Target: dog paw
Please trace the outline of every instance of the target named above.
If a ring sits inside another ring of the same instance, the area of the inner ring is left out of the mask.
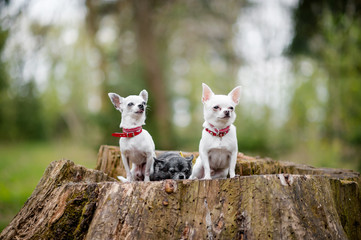
[[[126,182],[130,182],[128,179],[121,176],[117,176],[117,177],[121,182],[125,183]]]
[[[231,178],[239,177],[241,175],[235,174],[234,175],[230,175],[230,179]]]
[[[233,178],[240,175],[236,175],[233,171],[233,173],[230,173],[230,178]]]

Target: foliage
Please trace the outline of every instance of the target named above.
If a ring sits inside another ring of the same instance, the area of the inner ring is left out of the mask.
[[[339,158],[348,161],[357,161],[359,171],[361,167],[361,159],[360,155],[361,143],[361,107],[357,103],[361,101],[361,83],[359,79],[361,74],[361,65],[359,60],[361,56],[361,51],[358,47],[361,43],[361,19],[360,15],[361,7],[359,1],[338,1],[334,2],[324,1],[301,1],[295,13],[296,25],[296,33],[289,52],[298,60],[307,59],[306,55],[315,59],[311,67],[317,70],[303,82],[295,92],[291,105],[292,116],[288,124],[296,131],[305,131],[316,128],[319,137],[330,146],[337,142],[341,147]],[[307,120],[308,114],[312,110],[319,116],[316,122]],[[324,72],[323,76],[317,75],[317,72]],[[317,89],[322,89],[318,94]],[[319,98],[324,98],[322,103]],[[302,105],[298,102],[302,99]]]
[[[44,139],[76,139],[94,147],[103,143],[116,144],[110,133],[117,130],[121,115],[111,106],[106,92],[116,92],[123,96],[139,93],[145,87],[150,93],[146,127],[153,136],[158,149],[173,149],[196,150],[201,133],[202,109],[200,98],[202,81],[208,83],[216,93],[225,93],[236,85],[237,70],[243,61],[232,46],[235,36],[235,28],[243,2],[229,1],[225,5],[214,1],[164,3],[156,1],[143,2],[118,1],[98,2],[89,0],[84,3],[71,4],[75,7],[86,11],[79,21],[44,21],[34,18],[26,25],[30,44],[27,49],[15,34],[21,27],[31,4],[24,5],[12,18],[6,17],[8,24],[3,24],[0,37],[0,50],[3,56],[0,63],[0,142],[23,140]],[[314,1],[300,1],[295,10],[294,18],[295,26],[294,37],[289,53],[293,58],[294,82],[288,90],[290,98],[288,114],[284,121],[277,119],[278,111],[267,106],[252,106],[242,105],[238,112],[237,124],[240,151],[277,157],[308,145],[306,141],[328,141],[327,146],[334,146],[333,141],[341,142],[343,154],[339,155],[348,159],[356,159],[359,154],[357,150],[361,142],[360,117],[359,101],[361,88],[358,79],[360,75],[359,56],[360,28],[359,5],[357,1],[340,2]],[[45,69],[46,77],[36,74],[40,67]],[[257,110],[258,114],[250,114],[249,108]],[[32,66],[36,69],[33,74],[27,73]],[[251,10],[254,2],[244,6]]]

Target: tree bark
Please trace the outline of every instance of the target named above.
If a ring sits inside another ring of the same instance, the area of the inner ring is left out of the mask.
[[[31,196],[20,211],[0,235],[0,239],[361,239],[360,221],[361,217],[360,180],[359,173],[347,170],[327,169],[318,169],[307,166],[274,161],[270,159],[258,159],[239,154],[237,165],[237,173],[242,175],[231,179],[168,181],[121,183],[102,171],[115,176],[123,173],[120,163],[119,148],[111,146],[102,146],[99,152],[97,168],[104,171],[86,169],[67,160],[63,160],[51,163]]]

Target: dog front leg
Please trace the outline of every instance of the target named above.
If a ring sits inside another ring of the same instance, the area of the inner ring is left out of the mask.
[[[146,165],[144,173],[144,181],[146,182],[150,181],[150,175],[153,169],[152,170],[153,166],[153,154],[148,154],[147,156]]]
[[[238,150],[236,150],[231,156],[230,166],[229,168],[229,172],[230,178],[234,178],[235,176],[235,169],[237,160],[237,156]]]
[[[133,177],[130,170],[129,166],[129,162],[125,154],[121,153],[122,160],[124,168],[126,172],[126,176],[128,181],[133,181]]]
[[[204,153],[205,152],[200,152],[200,155],[199,155],[202,161],[203,168],[204,170],[204,178],[202,179],[211,179],[211,172],[209,162],[208,154]]]
[[[203,177],[204,176],[204,172],[202,164],[202,161],[200,157],[199,156],[196,160],[196,161],[193,167],[192,168],[192,172],[190,177],[188,178],[191,179],[199,179]]]

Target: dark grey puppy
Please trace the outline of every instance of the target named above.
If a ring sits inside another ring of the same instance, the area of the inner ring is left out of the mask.
[[[158,156],[158,158],[154,158],[154,172],[150,176],[150,181],[157,181],[167,179],[172,179],[177,180],[188,179],[192,172],[192,165],[193,155],[187,158],[182,157],[179,153],[171,152],[166,152]]]

